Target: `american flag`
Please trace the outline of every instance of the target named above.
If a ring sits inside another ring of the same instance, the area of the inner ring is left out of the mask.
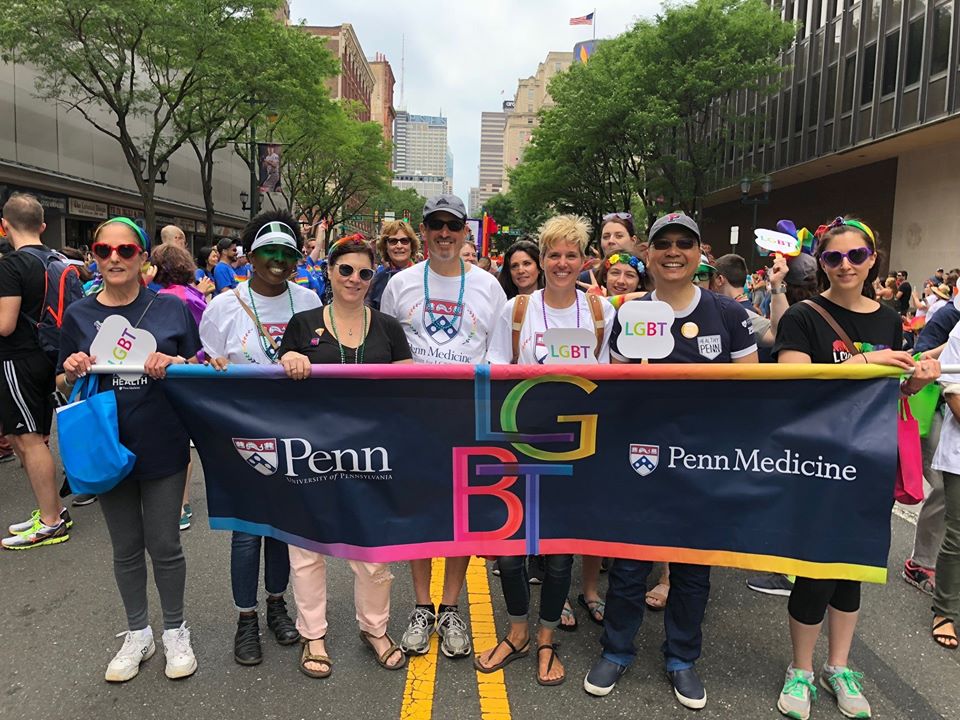
[[[576,17],[570,19],[569,23],[571,26],[580,25],[592,25],[594,14],[595,13],[591,13],[584,16]]]

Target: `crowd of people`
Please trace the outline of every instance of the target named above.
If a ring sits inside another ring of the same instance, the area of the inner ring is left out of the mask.
[[[377,363],[544,364],[544,333],[554,328],[591,330],[596,362],[637,363],[620,351],[617,311],[625,302],[661,301],[672,307],[674,348],[662,363],[783,363],[878,364],[911,372],[900,388],[906,398],[940,379],[943,401],[924,448],[926,478],[933,488],[920,516],[914,550],[903,571],[905,580],[933,596],[932,638],[943,648],[956,649],[960,599],[960,377],[940,376],[940,363],[960,363],[956,272],[937,271],[917,294],[902,272],[878,283],[881,258],[876,235],[863,220],[842,216],[818,228],[816,247],[795,257],[771,256],[765,269],[752,274],[740,255],[712,256],[693,217],[674,212],[657,219],[640,242],[629,212],[605,215],[598,233],[601,258],[588,255],[592,227],[581,216],[557,215],[507,249],[498,267],[467,242],[466,208],[456,195],[429,198],[418,233],[405,221],[385,222],[375,243],[355,234],[327,243],[324,226],[305,240],[300,224],[286,211],[262,212],[245,227],[239,240],[227,238],[191,257],[179,228],[165,227],[157,248],[133,220],[112,217],[97,228],[90,249],[94,262],[43,248],[43,209],[34,196],[16,193],[3,206],[2,229],[9,243],[0,262],[0,421],[12,456],[21,460],[39,506],[30,519],[11,525],[2,547],[19,551],[65,542],[73,522],[58,490],[55,460],[47,443],[56,395],[68,396],[98,361],[90,349],[103,320],[115,314],[153,335],[158,345],[145,361],[142,382],[100,374],[101,389],[116,389],[120,441],[137,455],[132,471],[112,489],[84,502],[99,501],[112,544],[116,583],[127,617],[123,645],[106,667],[106,681],[129,681],[156,649],[148,619],[146,552],[161,602],[167,677],[186,677],[198,667],[183,609],[186,566],[179,530],[189,526],[190,441],[159,386],[172,364],[207,363],[219,371],[234,365],[280,365],[292,381],[308,379],[313,365]],[[569,554],[500,558],[495,562],[510,624],[498,645],[475,656],[468,624],[459,608],[469,558],[447,558],[439,606],[431,600],[431,561],[411,561],[414,597],[407,599],[408,622],[398,643],[388,633],[393,575],[386,564],[354,561],[356,622],[377,663],[388,671],[404,668],[408,656],[427,653],[434,632],[447,658],[472,657],[477,672],[491,673],[533,652],[539,685],[558,686],[567,678],[555,633],[578,625],[569,600],[573,559]],[[708,696],[696,668],[704,644],[702,626],[710,594],[709,566],[583,557],[580,604],[601,628],[601,653],[582,682],[587,694],[607,696],[636,657],[635,637],[648,609],[665,613],[664,667],[678,702],[691,709],[704,708]],[[298,669],[312,678],[327,678],[335,665],[327,650],[326,556],[269,537],[233,532],[229,570],[237,619],[233,658],[244,666],[263,662],[259,618],[261,559],[267,626],[280,644],[302,643]],[[764,575],[747,582],[758,592],[789,595],[787,624],[792,650],[777,708],[788,717],[806,719],[821,686],[847,717],[870,717],[871,707],[849,658],[861,603],[859,582]],[[56,361],[41,348],[38,331],[50,268],[36,253],[79,266],[86,293],[64,309]],[[830,649],[818,675],[814,648],[826,618]],[[531,584],[541,584],[535,631],[530,630]],[[284,599],[291,583],[297,613],[294,621]],[[601,598],[599,576],[609,567],[607,596]]]

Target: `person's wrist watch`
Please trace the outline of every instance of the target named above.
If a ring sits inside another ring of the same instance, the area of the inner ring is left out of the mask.
[[[782,284],[777,287],[772,286],[770,291],[772,295],[785,294],[786,290],[786,284]]]

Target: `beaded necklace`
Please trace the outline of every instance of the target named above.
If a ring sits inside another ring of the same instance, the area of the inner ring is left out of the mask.
[[[266,331],[259,317],[252,291],[249,282],[247,288],[251,306],[257,323],[258,340],[265,356],[269,359],[271,363],[276,363],[278,359],[271,355],[272,348],[269,342],[265,337]],[[294,305],[289,283],[286,283],[286,290],[290,306],[290,318],[295,314]]]
[[[543,293],[541,295],[541,306],[545,331],[549,329],[546,311],[546,302]],[[577,324],[576,326],[579,330],[581,326],[580,313],[580,293],[576,293]]]
[[[367,311],[365,305],[363,308],[363,330],[361,344],[355,350],[355,364],[363,364],[363,360],[365,341],[367,333]],[[340,356],[341,364],[346,364],[346,355],[344,347],[340,340],[336,324],[333,306],[331,302],[330,307],[331,325],[334,336],[338,344]]]
[[[430,301],[429,284],[428,276],[429,274],[429,259],[424,263],[424,286],[425,304],[431,321],[431,325],[437,325],[438,321],[433,312]],[[462,313],[463,299],[465,287],[465,265],[462,257],[460,260],[460,285],[458,298],[455,313],[455,318],[462,318]]]

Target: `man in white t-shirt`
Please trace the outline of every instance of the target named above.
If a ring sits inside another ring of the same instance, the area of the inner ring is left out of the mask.
[[[460,253],[467,235],[465,205],[454,194],[431,197],[425,204],[420,232],[424,240],[429,259],[399,272],[389,280],[381,300],[381,311],[396,318],[404,328],[415,362],[434,364],[480,364],[485,362],[491,333],[505,306],[506,297],[495,276],[461,260]],[[430,635],[435,631],[441,636],[441,651],[448,657],[466,657],[472,653],[470,637],[457,605],[469,562],[467,558],[447,558],[442,599],[439,608],[435,610],[430,597],[431,560],[412,560],[411,567],[417,603],[401,642],[401,647],[409,654],[425,654],[430,648]]]

